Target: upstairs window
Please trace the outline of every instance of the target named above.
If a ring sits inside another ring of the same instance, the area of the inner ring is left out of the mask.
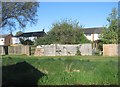
[[[86,36],[91,36],[91,34],[86,34]]]

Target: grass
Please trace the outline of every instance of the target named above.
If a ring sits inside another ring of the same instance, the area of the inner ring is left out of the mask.
[[[40,71],[46,75],[38,79],[36,85],[114,85],[118,84],[118,58],[116,57],[112,57],[94,56],[62,56],[52,57],[44,56],[40,57],[28,56],[22,56],[18,55],[18,56],[9,55],[7,56],[3,56],[2,59],[2,65],[3,67],[17,64],[18,63],[25,61],[27,63],[33,66],[36,70]],[[9,72],[10,70],[9,69],[4,71],[4,67],[3,70],[4,72],[3,77],[9,81],[10,80],[11,80],[10,78],[14,77],[14,80],[18,80],[19,75],[21,79],[19,79],[20,80],[25,77],[24,76],[25,75],[29,74],[29,70],[28,72],[26,67],[17,67],[20,68],[24,68],[24,70],[26,70],[26,72],[22,71],[24,73],[19,73],[20,71],[14,74],[13,73],[13,72],[10,73]],[[8,73],[10,74],[8,76],[12,76],[11,77],[7,77],[7,76]],[[29,78],[33,77],[29,75]],[[13,71],[16,72],[17,68],[16,70]],[[23,75],[23,78],[22,76]],[[10,79],[7,79],[8,78]]]

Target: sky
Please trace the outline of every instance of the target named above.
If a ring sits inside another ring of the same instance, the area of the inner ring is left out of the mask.
[[[57,22],[55,21],[60,21],[61,19],[65,19],[65,18],[73,20],[75,20],[79,21],[79,25],[83,25],[85,28],[100,27],[104,26],[108,23],[106,19],[111,12],[112,8],[116,7],[116,8],[118,7],[118,3],[116,2],[41,2],[39,7],[38,10],[37,14],[38,16],[36,17],[38,20],[37,24],[32,26],[32,27],[28,25],[24,30],[21,31],[26,32],[42,31],[44,28],[46,33],[47,32],[51,29],[53,23]],[[18,30],[19,32],[19,29],[18,29],[13,32],[14,35]],[[8,33],[8,31],[4,31],[3,33]]]

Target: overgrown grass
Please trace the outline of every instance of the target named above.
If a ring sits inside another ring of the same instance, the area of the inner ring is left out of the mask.
[[[111,57],[93,56],[65,56],[49,57],[45,56],[41,57],[27,56],[19,56],[21,55],[15,56],[10,55],[8,56],[3,56],[2,59],[2,66],[7,66],[16,64],[20,62],[26,61],[29,64],[33,66],[33,67],[46,74],[46,76],[44,76],[37,81],[37,85],[94,85],[92,84],[99,85],[113,85],[118,84],[118,58],[116,57]],[[15,74],[11,76],[13,76],[17,79],[20,73],[17,73],[17,75]],[[5,73],[9,72],[10,71],[6,71]],[[23,67],[19,67],[17,68],[21,68]],[[25,77],[20,77],[23,78]],[[28,73],[27,71],[26,73]],[[4,73],[3,75],[5,75]]]

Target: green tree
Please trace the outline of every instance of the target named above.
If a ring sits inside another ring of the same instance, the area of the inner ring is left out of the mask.
[[[75,35],[74,33],[75,37],[75,42],[76,44],[83,43],[90,43],[90,40],[89,40],[85,37],[83,32],[81,32],[81,29],[77,28],[74,30]]]
[[[29,39],[25,40],[21,38],[20,39],[20,43],[24,45],[34,45],[34,42],[30,40]]]
[[[37,2],[2,2],[2,16],[0,16],[0,19],[2,19],[2,23],[0,25],[1,25],[0,27],[9,27],[9,29],[17,29],[15,28],[19,26],[19,28],[25,28],[27,24],[28,23],[35,24],[36,22],[36,18],[34,18],[38,15],[36,14],[37,12],[37,8],[39,7],[39,3]]]
[[[51,37],[53,41],[53,43],[69,44],[75,43],[74,42],[74,34],[73,30],[74,26],[72,25],[74,25],[73,21],[65,19],[66,20],[63,20],[59,22],[54,23],[51,30],[48,32],[49,37]]]
[[[118,42],[118,12],[116,8],[113,8],[112,11],[111,15],[110,13],[109,16],[107,19],[108,23],[109,23],[107,27],[104,27],[103,31],[100,37],[101,41],[103,41],[104,44],[117,44]]]
[[[40,38],[36,40],[36,44],[58,44],[56,43],[63,44],[75,44],[84,43],[88,42],[88,41],[86,37],[84,35],[80,30],[83,28],[77,24],[80,22],[75,21],[77,20],[73,21],[67,19],[63,19],[65,20],[62,20],[53,24],[51,29],[47,34],[45,37]]]
[[[39,37],[38,39],[35,39],[35,45],[44,45],[49,44],[47,45],[52,44],[52,39],[47,35],[43,37]]]
[[[17,31],[19,32],[16,32],[16,36],[20,35],[24,32],[21,31]]]

